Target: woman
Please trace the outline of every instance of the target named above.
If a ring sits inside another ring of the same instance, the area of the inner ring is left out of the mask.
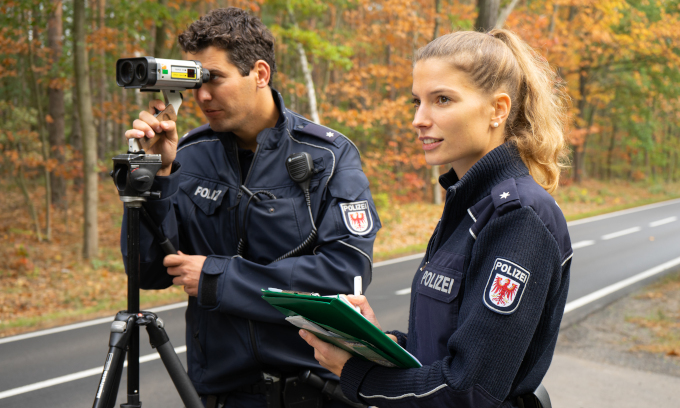
[[[429,243],[426,254],[413,280],[408,333],[391,332],[391,337],[421,361],[422,369],[391,369],[354,357],[301,329],[300,334],[315,350],[315,359],[341,378],[342,391],[352,400],[382,407],[402,406],[513,407],[520,405],[517,398],[536,390],[550,365],[566,300],[572,251],[566,223],[557,203],[547,194],[557,187],[565,151],[563,128],[566,118],[566,101],[547,62],[514,34],[506,30],[494,30],[489,33],[459,32],[440,37],[415,53],[412,90],[416,112],[413,122],[429,165],[451,164],[453,169],[439,179],[447,193],[443,215]],[[350,300],[360,307],[363,315],[380,327],[365,297],[351,295]]]

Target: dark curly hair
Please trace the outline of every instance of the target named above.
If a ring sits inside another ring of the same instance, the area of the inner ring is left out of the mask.
[[[267,27],[256,17],[249,15],[245,10],[233,7],[212,10],[207,14],[191,24],[183,33],[179,35],[178,41],[183,51],[193,53],[198,52],[210,46],[214,46],[227,51],[229,62],[236,66],[242,76],[248,76],[257,60],[263,60],[268,63],[271,69],[271,78],[276,72],[276,68],[274,48],[274,37]]]

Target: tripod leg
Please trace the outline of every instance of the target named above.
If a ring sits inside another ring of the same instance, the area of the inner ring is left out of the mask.
[[[156,348],[166,369],[172,380],[186,408],[203,408],[203,405],[196,391],[172,345],[160,321],[158,323],[154,322],[146,326],[150,339],[151,345]]]
[[[157,348],[163,362],[183,402],[187,408],[203,408],[201,401],[179,358],[175,352],[172,345],[168,340],[168,342]]]
[[[109,350],[102,375],[100,380],[100,384],[93,404],[93,408],[112,408],[115,404],[125,358],[125,351],[112,346]]]
[[[131,333],[131,328],[135,326],[135,320],[134,316],[130,316],[120,312],[111,326],[110,345],[100,382],[93,404],[93,408],[112,408],[115,404],[125,359],[126,349]]]

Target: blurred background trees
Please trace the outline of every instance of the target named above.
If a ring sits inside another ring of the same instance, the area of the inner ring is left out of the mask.
[[[123,134],[151,96],[115,86],[115,62],[118,58],[148,55],[182,59],[176,37],[188,24],[215,7],[238,6],[260,17],[276,35],[278,73],[273,82],[292,110],[345,133],[358,147],[375,196],[385,201],[442,200],[436,178],[440,169],[427,167],[411,126],[411,55],[436,36],[458,29],[486,30],[502,26],[520,34],[556,68],[572,99],[569,141],[572,147],[572,167],[564,178],[565,183],[578,183],[585,178],[639,180],[671,182],[680,179],[680,86],[680,1],[674,0],[261,0],[115,0],[0,0],[0,173],[21,190],[38,239],[51,239],[52,209],[68,211],[67,192],[83,196],[85,223],[83,257],[94,257],[97,252],[97,189],[114,187],[107,177],[111,157],[125,150]],[[183,133],[205,121],[188,94],[177,125]],[[42,191],[40,201],[34,200],[34,191]]]

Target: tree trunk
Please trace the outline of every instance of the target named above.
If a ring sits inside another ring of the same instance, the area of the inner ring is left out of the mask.
[[[577,122],[577,127],[582,129],[584,125],[587,126],[586,131],[590,127],[585,124],[585,112],[587,104],[586,95],[587,97],[587,83],[588,79],[586,71],[586,68],[582,68],[579,74],[579,86],[580,98],[578,102],[579,116],[581,123]],[[576,148],[574,151],[574,182],[579,183],[582,181],[584,169],[585,153],[585,147],[587,139],[587,133],[584,137],[583,145],[580,152]],[[593,115],[591,115],[591,123],[592,119]]]
[[[98,155],[97,155],[100,160],[105,160],[107,142],[105,102],[106,98],[106,68],[105,52],[102,46],[97,53],[100,66],[98,70],[97,81],[97,102],[100,113],[97,132],[98,132]],[[102,34],[105,27],[105,18],[106,0],[97,0],[98,29]]]
[[[607,181],[611,181],[612,171],[612,166],[613,152],[615,145],[617,129],[617,125],[616,120],[613,125],[612,134],[608,150],[607,157]]]
[[[23,164],[23,149],[20,141],[16,140],[15,148],[18,154],[19,162],[18,173],[16,177],[16,181],[20,188],[24,197],[27,206],[34,225],[37,237],[39,242],[42,242],[43,238],[42,237],[41,230],[38,219],[33,202],[30,197],[26,185]]]
[[[98,252],[98,236],[97,213],[98,196],[97,159],[97,143],[96,132],[94,127],[87,52],[85,45],[86,34],[85,17],[85,0],[74,0],[74,16],[73,25],[74,47],[74,66],[76,86],[78,95],[78,106],[81,128],[83,151],[83,168],[84,186],[83,197],[84,215],[83,258],[90,259],[96,257]]]
[[[56,160],[57,169],[62,170],[65,166],[64,162],[65,132],[65,113],[64,92],[60,85],[53,85],[51,82],[48,90],[49,104],[48,109],[48,113],[51,119],[47,124],[52,157]],[[55,67],[59,65],[59,61],[62,53],[62,35],[63,31],[62,14],[62,0],[52,0],[51,9],[48,21],[48,46],[51,50],[52,66]],[[54,205],[64,208],[66,203],[66,182],[64,177],[51,172],[51,200]],[[52,69],[51,79],[54,80],[58,78],[58,69]]]
[[[496,29],[502,29],[504,25],[507,18],[511,13],[516,6],[519,1],[520,0],[512,0],[507,6],[502,9],[498,17],[494,27]]]
[[[294,41],[299,58],[301,67],[305,81],[309,102],[309,108],[311,119],[316,123],[320,123],[320,119],[318,114],[316,94],[311,70],[309,66],[304,48],[301,43]],[[288,2],[288,12],[292,25],[296,28],[298,27],[292,7]]]
[[[77,90],[74,84],[71,93],[72,96],[71,101],[71,131],[69,139],[69,143],[74,153],[82,156],[82,136],[78,109],[77,96]],[[81,187],[83,181],[81,175],[76,175],[73,180],[74,186]]]
[[[296,42],[296,47],[300,60],[301,67],[305,80],[305,84],[307,91],[309,102],[309,108],[311,119],[316,123],[320,123],[320,119],[318,114],[317,103],[313,79],[311,74],[311,70],[308,65],[306,54],[303,47],[301,43]]]
[[[166,27],[163,19],[157,19],[155,27],[155,31],[154,52],[153,56],[157,58],[169,58],[167,50],[165,49],[166,35]],[[167,0],[158,0],[157,2],[160,7],[165,7]]]
[[[475,30],[483,32],[487,32],[494,28],[496,24],[498,18],[499,12],[499,4],[500,0],[478,0],[478,15],[477,19],[475,23]]]
[[[553,10],[551,16],[550,24],[548,30],[550,40],[554,37],[554,33],[556,24],[556,22],[558,15],[557,16],[559,9],[559,4],[555,3],[553,3]]]
[[[41,141],[41,150],[43,161],[43,173],[46,193],[45,191],[45,237],[47,241],[51,240],[51,176],[48,165],[50,157],[50,150],[47,131],[46,120],[40,99],[40,90],[34,70],[35,68],[34,54],[31,37],[27,31],[26,35],[29,64],[28,71],[32,89],[33,102],[37,110],[38,116],[38,130]],[[30,23],[26,21],[27,29],[31,29],[33,34],[32,38],[36,38],[36,33],[34,21],[32,18]]]

